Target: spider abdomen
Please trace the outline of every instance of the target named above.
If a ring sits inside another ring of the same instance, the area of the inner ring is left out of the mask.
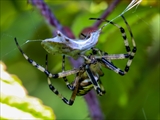
[[[93,85],[90,79],[88,77],[87,79],[81,80],[80,81],[77,93],[77,96],[82,96],[88,93],[93,87]],[[98,83],[98,77],[96,76],[94,76],[95,79]]]

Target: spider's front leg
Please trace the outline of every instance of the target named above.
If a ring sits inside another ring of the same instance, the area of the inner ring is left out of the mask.
[[[125,28],[123,28],[117,24],[114,23],[114,22],[101,19],[97,18],[97,19],[98,20],[102,20],[111,24],[117,27],[120,31],[122,35],[124,42],[125,47],[127,52],[127,54],[120,54],[106,55],[102,53],[102,52],[97,49],[94,48],[93,50],[96,51],[100,52],[99,53],[104,55],[100,56],[96,56],[95,59],[96,57],[98,61],[105,65],[105,67],[106,67],[121,75],[125,75],[129,70],[130,67],[135,54],[137,49],[136,46],[134,38],[132,32],[128,23],[122,14],[121,16],[125,23],[127,27],[130,34],[133,47],[132,52],[130,49],[129,43],[127,38],[126,33],[124,29]],[[112,60],[121,59],[125,59],[128,58],[128,60],[126,65],[124,69],[125,70],[121,70],[121,69],[116,67],[111,61]],[[92,19],[96,19],[96,18],[92,18]]]
[[[92,48],[92,52],[94,55],[94,56],[97,60],[99,62],[105,66],[106,67],[121,75],[124,75],[124,72],[115,66],[111,61],[112,60],[121,59],[125,59],[130,57],[130,55],[126,54],[114,54],[110,55],[112,54],[107,54],[107,53],[100,50],[96,48]],[[98,52],[99,55],[97,55]]]
[[[44,73],[50,78],[63,78],[63,77],[78,73],[80,70],[81,69],[75,69],[62,72],[55,74],[50,73],[50,72],[40,65],[33,60],[28,57],[22,50],[19,45],[16,38],[14,39],[17,46],[19,50],[27,61],[33,66],[37,68],[39,70]]]
[[[96,59],[99,59],[103,57],[104,58],[110,61],[112,60],[125,59],[130,57],[130,54],[109,54],[100,50],[101,49],[96,48],[92,48],[92,53]]]

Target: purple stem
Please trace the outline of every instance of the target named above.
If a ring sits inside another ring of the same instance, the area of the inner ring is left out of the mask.
[[[61,30],[62,30],[63,27],[62,26],[59,22],[54,15],[54,13],[53,15],[50,9],[43,0],[29,0],[30,3],[38,8],[43,16],[44,16],[45,20],[51,25],[55,27],[56,29]]]
[[[35,6],[36,6],[44,17],[47,22],[51,25],[55,27],[57,29],[61,31],[69,37],[72,38],[74,38],[74,36],[70,29],[66,27],[63,27],[59,22],[51,11],[50,9],[43,0],[30,0],[29,2],[33,3],[31,4]],[[97,97],[96,93],[95,93],[92,89],[89,93],[84,96],[85,99],[89,109],[91,118],[93,119],[91,120],[103,120],[104,118],[104,116],[100,108],[100,107]],[[113,2],[104,13],[101,17],[102,18],[106,18],[113,10],[121,0],[114,0]],[[71,58],[70,59],[70,60],[72,64],[74,67],[78,67],[82,62],[82,60],[80,58],[76,60],[75,60]],[[102,21],[97,21],[93,26],[98,28]]]

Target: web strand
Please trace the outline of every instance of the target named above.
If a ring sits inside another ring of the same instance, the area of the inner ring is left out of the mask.
[[[143,1],[141,0],[132,0],[130,4],[126,7],[124,11],[116,17],[109,21],[111,22],[118,18],[119,17],[124,14],[131,9],[137,5],[137,6]],[[103,25],[101,29],[102,29],[110,23],[107,23]]]

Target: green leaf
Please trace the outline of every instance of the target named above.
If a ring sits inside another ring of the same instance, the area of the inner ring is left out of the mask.
[[[12,75],[7,72],[6,71],[6,66],[1,62],[0,61],[1,73],[0,79],[1,85],[1,96],[0,101],[1,111],[0,118],[7,119],[55,119],[55,116],[52,109],[51,108],[44,105],[43,104],[41,100],[35,97],[33,97],[28,95],[26,90],[23,86],[22,83],[18,77],[14,75]]]

